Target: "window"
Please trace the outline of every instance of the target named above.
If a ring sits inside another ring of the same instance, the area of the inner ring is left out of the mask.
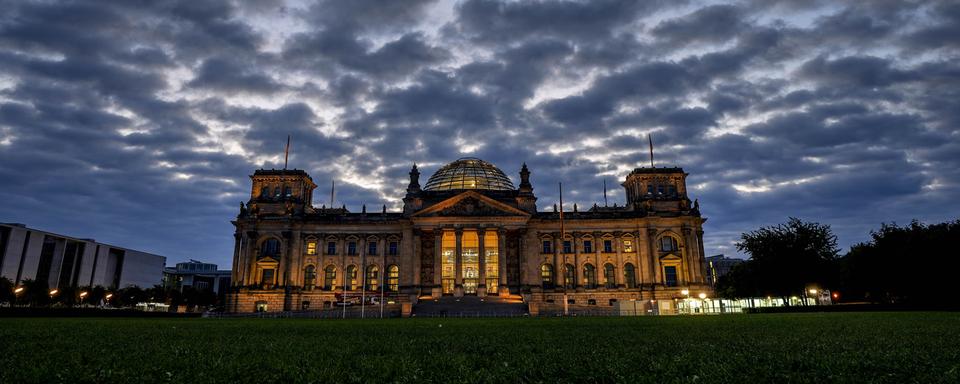
[[[356,290],[358,286],[357,283],[357,267],[354,265],[347,266],[346,275],[347,282],[345,283],[348,290]]]
[[[623,245],[623,249],[625,253],[626,252],[630,253],[634,251],[633,248],[633,242],[634,241],[626,239],[622,241]]]
[[[564,285],[566,289],[575,289],[575,284],[576,280],[575,275],[575,267],[570,264],[566,264],[564,268]]]
[[[552,241],[548,240],[543,240],[542,245],[542,253],[547,254],[553,253],[552,248]]]
[[[387,276],[387,290],[391,292],[399,292],[399,267],[396,265],[392,265],[388,267]]]
[[[351,242],[348,242],[347,252],[350,256],[357,255],[357,243],[354,241],[350,241]]]
[[[315,241],[308,241],[307,244],[307,255],[316,255],[317,251],[317,242]]]
[[[615,268],[612,264],[608,263],[604,265],[604,284],[605,288],[611,289],[616,287],[615,276]]]
[[[542,287],[545,289],[552,289],[554,286],[554,270],[552,264],[543,264],[541,267],[541,275]]]
[[[279,258],[280,250],[280,244],[279,240],[271,238],[263,242],[261,246],[261,257]]]
[[[657,185],[657,194],[661,195],[664,194],[664,186],[662,184],[658,184],[660,185]]]
[[[274,282],[274,269],[263,269],[261,275],[261,284],[264,285],[272,285]]]
[[[368,255],[377,255],[377,243],[376,241],[372,241],[368,243]]]
[[[288,198],[292,196],[292,188],[288,186],[285,186],[284,189],[284,196]]]
[[[669,195],[675,195],[676,193],[676,187],[673,185],[669,185],[667,190]]]
[[[663,236],[660,240],[659,245],[660,243],[660,250],[663,252],[672,252],[678,250],[678,244],[676,239],[670,236]]]
[[[593,253],[592,245],[592,241],[590,240],[584,240],[583,243],[583,247],[584,253]]]
[[[374,265],[367,266],[366,275],[366,289],[370,291],[374,291],[379,290],[379,270],[378,266]]]
[[[325,252],[329,255],[333,255],[337,254],[337,243],[334,241],[329,241],[327,244],[327,252]]]
[[[590,289],[595,289],[597,285],[597,281],[596,270],[593,265],[588,263],[584,265],[583,276],[584,284],[585,288]]]
[[[647,187],[647,194],[648,194],[652,195],[654,192],[654,186],[652,184],[648,184]]]
[[[324,271],[324,290],[331,291],[336,289],[335,282],[337,273],[335,265],[328,265]]]
[[[608,239],[604,239],[603,242],[603,252],[608,253],[613,253],[613,247],[612,240]]]
[[[316,272],[316,268],[312,265],[305,267],[304,276],[304,289],[309,291],[313,289],[315,284],[317,275]]]
[[[677,266],[664,266],[664,282],[666,286],[670,287],[674,287],[678,285],[677,274]]]
[[[281,195],[281,191],[280,187],[275,187],[274,192],[274,196],[275,198],[279,198]]]
[[[394,255],[398,255],[399,245],[397,241],[390,241],[388,247],[388,254],[394,256]]]
[[[262,198],[268,198],[270,195],[270,190],[268,186],[265,186],[261,188],[260,195],[258,195]]]
[[[636,288],[636,276],[634,264],[628,263],[624,267],[624,279],[626,288]]]
[[[563,252],[564,254],[568,254],[573,253],[571,241],[567,240],[564,240],[563,243]]]

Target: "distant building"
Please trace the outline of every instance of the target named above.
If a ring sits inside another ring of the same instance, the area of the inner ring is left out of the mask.
[[[715,286],[719,278],[730,272],[733,267],[745,261],[744,259],[726,257],[722,254],[719,255],[709,256],[705,258],[705,269],[707,272],[707,282],[710,284]]]
[[[27,279],[47,281],[50,288],[62,289],[67,287],[88,286],[102,286],[110,288],[121,288],[134,285],[145,288],[160,284],[166,257],[97,242],[91,239],[80,239],[29,228],[22,224],[0,223],[0,276],[8,278],[17,284]]]
[[[218,294],[225,293],[229,290],[230,284],[231,270],[218,270],[218,265],[199,261],[192,259],[188,262],[177,263],[175,267],[168,267],[164,269],[163,278],[165,287],[176,289],[181,291],[185,288],[192,287],[198,290],[205,290],[209,289]]]

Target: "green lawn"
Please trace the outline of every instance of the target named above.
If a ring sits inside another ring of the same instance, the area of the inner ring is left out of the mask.
[[[358,383],[407,382],[470,383],[475,382],[748,382],[756,384],[774,382],[876,382],[905,383],[960,382],[960,313],[835,313],[619,318],[318,320],[296,319],[87,319],[80,318],[0,319],[0,383],[41,382],[164,382],[187,383],[226,382],[354,382]]]

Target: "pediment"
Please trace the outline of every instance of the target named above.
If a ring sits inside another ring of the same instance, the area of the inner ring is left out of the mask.
[[[413,217],[468,217],[485,216],[489,217],[520,216],[529,216],[529,213],[485,196],[475,191],[469,191],[457,195],[426,208],[414,214]]]
[[[658,257],[662,261],[681,260],[683,259],[678,255],[671,253]]]

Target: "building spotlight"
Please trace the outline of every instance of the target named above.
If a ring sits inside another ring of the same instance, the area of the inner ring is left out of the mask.
[[[812,295],[816,295],[818,291],[817,289],[813,288],[809,289],[808,292]]]
[[[682,295],[687,296],[689,295],[689,290],[687,289],[683,289],[681,292]]]
[[[50,296],[54,296],[55,295],[59,292],[58,289],[52,289],[49,293]]]
[[[109,300],[113,295],[112,293],[108,293],[105,297],[105,299]]]
[[[81,299],[88,295],[88,292],[84,292],[86,291],[82,292],[79,295]]]
[[[17,287],[16,289],[15,287],[14,293],[17,294],[21,293],[24,289],[23,287]]]
[[[705,299],[707,297],[706,293],[701,292],[698,296],[700,299]]]

